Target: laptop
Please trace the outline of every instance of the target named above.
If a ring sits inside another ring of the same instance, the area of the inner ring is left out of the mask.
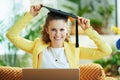
[[[79,80],[80,79],[79,75],[80,77],[80,73],[79,69],[24,69],[22,70],[23,74],[23,80]]]

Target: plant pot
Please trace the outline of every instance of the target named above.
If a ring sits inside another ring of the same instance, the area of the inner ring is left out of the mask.
[[[101,27],[93,27],[95,31],[96,30],[99,34],[104,34],[104,33]]]

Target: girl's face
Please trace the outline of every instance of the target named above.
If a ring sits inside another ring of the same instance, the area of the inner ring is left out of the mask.
[[[49,37],[51,41],[51,47],[57,47],[55,48],[59,47],[63,47],[63,43],[66,38],[67,30],[67,22],[66,22],[63,20],[54,20],[50,21],[47,29],[46,30],[49,35]]]

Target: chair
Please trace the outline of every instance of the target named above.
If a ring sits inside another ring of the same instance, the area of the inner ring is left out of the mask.
[[[114,78],[110,77],[106,77],[105,72],[104,74],[104,69],[98,64],[85,64],[83,65],[84,64],[80,65],[80,80],[116,80]]]
[[[100,65],[96,64],[83,64],[85,65],[80,65],[80,80],[117,80],[115,79],[110,77],[106,77],[103,69]],[[0,80],[22,80],[22,68],[15,67],[1,66],[0,67]]]

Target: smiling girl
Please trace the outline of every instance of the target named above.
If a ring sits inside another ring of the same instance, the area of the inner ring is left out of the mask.
[[[52,12],[50,12],[48,13],[46,19],[44,27],[43,25],[42,38],[37,38],[33,41],[27,40],[18,35],[20,34],[20,33],[26,26],[31,20],[33,17],[37,16],[42,7],[42,5],[32,5],[29,13],[26,13],[25,17],[24,15],[18,22],[17,21],[14,25],[7,33],[6,35],[11,42],[19,48],[23,50],[32,54],[33,56],[33,68],[78,68],[80,59],[96,59],[104,57],[110,54],[112,51],[110,47],[108,45],[97,32],[93,30],[93,29],[90,25],[90,20],[79,16],[77,18],[79,25],[85,32],[88,37],[93,40],[97,47],[95,48],[88,47],[84,47],[80,46],[80,47],[76,49],[75,47],[75,43],[71,43],[68,36],[69,32],[67,28],[67,26],[68,16],[63,15]]]

